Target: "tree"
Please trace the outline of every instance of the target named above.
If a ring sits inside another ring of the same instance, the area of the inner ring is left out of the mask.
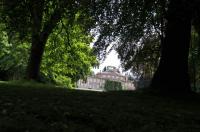
[[[145,1],[137,0],[124,0],[120,1],[116,0],[108,0],[101,3],[98,7],[96,15],[98,16],[96,20],[97,22],[97,30],[100,34],[98,39],[94,45],[101,58],[104,57],[106,50],[113,41],[115,42],[111,49],[115,49],[118,53],[123,65],[126,61],[131,60],[131,56],[135,56],[134,55],[140,45],[140,40],[147,35],[153,33],[158,33],[159,37],[163,37],[164,24],[163,19],[165,11],[165,7],[166,1],[154,0]]]
[[[140,46],[140,42],[141,38],[149,33],[157,32],[158,31],[161,35],[161,59],[157,70],[152,81],[151,87],[165,93],[186,93],[191,92],[190,83],[188,72],[188,59],[190,39],[190,34],[192,21],[199,20],[199,5],[200,5],[198,0],[187,1],[181,0],[175,0],[163,1],[159,0],[141,1],[133,0],[135,1],[124,0],[120,1],[110,1],[110,12],[108,11],[102,15],[101,15],[103,19],[100,23],[99,29],[102,34],[100,36],[95,46],[101,50],[109,46],[109,40],[114,41],[118,44],[114,46],[119,54],[121,61],[125,64],[133,59],[138,47]]]
[[[64,17],[68,19],[69,23],[73,22],[75,15],[78,11],[82,10],[81,14],[84,17],[86,9],[85,11],[80,9],[84,7],[88,6],[87,1],[65,0],[58,1],[54,0],[49,1],[47,0],[41,0],[37,1],[33,0],[14,0],[10,1],[4,0],[2,5],[3,9],[1,19],[7,26],[7,31],[9,34],[9,38],[11,41],[14,36],[20,39],[18,40],[25,41],[31,44],[31,48],[29,60],[27,68],[27,79],[39,80],[39,75],[40,67],[45,46],[49,36],[53,31],[57,25]],[[88,26],[90,22],[83,21],[86,19],[81,19],[84,26]],[[79,18],[85,18],[81,17]]]
[[[137,69],[138,73],[143,73],[147,74],[152,75],[157,67],[160,55],[159,51],[160,45],[159,43],[163,41],[165,30],[166,20],[165,22],[166,6],[167,5],[166,1],[156,0],[143,1],[139,0],[133,0],[111,1],[108,0],[104,6],[104,12],[100,14],[97,20],[98,27],[97,29],[100,33],[99,37],[97,41],[94,46],[101,57],[105,55],[106,50],[109,46],[112,41],[116,43],[111,47],[117,51],[122,64],[125,70],[132,69]]]
[[[52,34],[49,36],[44,53],[43,60],[41,66],[41,72],[40,77],[43,82],[47,83],[49,82],[67,86],[68,88],[74,86],[76,81],[80,79],[84,79],[88,75],[91,73],[91,67],[97,64],[96,58],[93,54],[92,49],[89,45],[92,41],[92,36],[88,34],[84,34],[84,29],[76,21],[80,15],[76,14],[76,19],[70,27],[66,28],[62,28],[62,22],[58,23],[58,28],[54,30]],[[0,57],[0,69],[1,73],[6,73],[0,78],[8,80],[17,79],[21,79],[24,77],[25,69],[27,65],[30,46],[26,43],[21,43],[17,42],[13,44],[8,42],[8,36],[4,29],[4,25],[0,25],[0,32],[1,30],[0,39],[1,48]],[[65,19],[65,24],[67,21]],[[67,24],[64,25],[67,26]]]
[[[8,40],[8,36],[5,30],[5,26],[4,24],[0,24],[0,50],[1,48],[0,57],[0,73],[1,71],[0,78],[1,80],[18,79],[22,78],[22,75],[24,78],[25,68],[26,67],[28,60],[28,51],[30,48],[28,47],[30,46],[25,43],[18,44],[18,43],[16,40],[15,43],[10,43]]]
[[[114,81],[108,80],[105,81],[104,90],[107,91],[111,91],[122,90],[122,86],[121,82]]]
[[[159,63],[160,55],[160,40],[158,36],[159,35],[153,34],[155,35],[149,35],[144,37],[142,41],[141,39],[141,46],[138,48],[137,49],[134,56],[131,57],[134,58],[130,60],[126,60],[127,63],[124,66],[125,69],[131,69],[132,73],[133,71],[135,75],[136,76],[140,78],[141,76],[146,79],[151,79],[157,68]]]
[[[92,41],[92,37],[88,34],[83,34],[83,30],[80,25],[78,25],[75,20],[72,26],[71,26],[66,29],[61,28],[63,23],[59,23],[58,26],[61,27],[51,34],[47,42],[47,43],[43,58],[44,58],[41,67],[41,72],[46,76],[48,76],[52,78],[56,83],[65,84],[69,81],[73,84],[75,84],[79,79],[83,79],[87,77],[91,72],[91,67],[95,66],[97,64],[97,60],[92,51],[92,50],[89,45]]]
[[[200,61],[200,51],[199,49],[200,37],[196,30],[195,29],[193,25],[192,29],[191,38],[190,50],[189,57],[189,70],[191,82],[192,89],[195,91],[198,91],[199,89],[199,85],[200,79],[199,81],[200,73],[200,65],[199,67]]]
[[[32,56],[29,62],[36,62],[32,64],[28,63],[31,68],[27,71],[33,71],[34,74],[29,74],[29,78],[37,78],[42,55],[47,38],[63,15],[67,17],[68,19],[73,21],[74,17],[78,10],[84,12],[80,14],[88,14],[93,21],[91,22],[97,27],[92,33],[98,33],[99,36],[94,46],[100,57],[106,55],[106,50],[110,47],[110,42],[116,42],[111,49],[116,49],[123,65],[126,65],[128,62],[133,60],[138,48],[141,46],[141,39],[148,35],[157,33],[160,38],[161,46],[161,59],[157,70],[152,81],[151,87],[162,91],[172,93],[187,93],[191,91],[188,73],[188,61],[190,37],[191,25],[193,23],[199,32],[199,16],[200,12],[199,5],[199,0],[193,0],[189,2],[184,0],[151,0],[147,1],[135,0],[112,0],[96,1],[92,2],[72,1],[61,1],[57,2],[55,1],[45,2],[41,0],[39,4],[36,2],[31,1],[33,3],[29,4],[31,11],[27,10],[27,8],[13,8],[17,10],[14,14],[18,14],[21,18],[20,20],[31,20],[31,28],[22,28],[18,25],[17,29],[21,33],[31,31],[32,35]],[[12,17],[13,11],[4,13],[8,14],[5,20],[11,22],[15,19],[20,17]],[[20,7],[25,7],[26,3],[30,1],[26,1],[20,0]],[[22,14],[16,12],[20,9],[24,9],[28,12]],[[22,23],[23,25],[30,27],[28,23]],[[13,7],[13,4],[4,7]],[[87,6],[88,8],[84,10],[80,10]],[[23,33],[18,35],[23,37]],[[22,29],[30,29],[28,30],[20,30]],[[34,66],[35,63],[38,66]],[[172,72],[166,72],[170,70]],[[35,56],[37,59],[34,60]],[[10,3],[15,3],[16,1]],[[75,7],[71,9],[70,7]],[[48,13],[46,13],[46,8]]]
[[[195,8],[194,3],[192,2],[188,2],[181,0],[173,0],[175,1],[170,1],[168,11],[167,23],[166,36],[162,45],[161,58],[159,66],[156,73],[155,73],[151,86],[154,88],[156,88],[165,92],[172,93],[190,93],[191,91],[189,75],[188,70],[188,61],[189,49],[191,30],[191,22],[193,17],[192,15]]]

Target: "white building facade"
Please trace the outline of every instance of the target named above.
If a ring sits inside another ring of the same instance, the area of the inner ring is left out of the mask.
[[[134,82],[130,81],[129,81],[127,76],[124,76],[119,73],[119,70],[114,67],[108,66],[106,70],[103,71],[105,72],[96,73],[98,74],[89,77],[88,76],[86,81],[82,80],[80,80],[77,82],[77,86],[80,90],[81,88],[85,89],[89,89],[93,90],[104,91],[104,87],[106,80],[117,81],[117,82],[121,82],[122,88],[124,90],[135,90]]]

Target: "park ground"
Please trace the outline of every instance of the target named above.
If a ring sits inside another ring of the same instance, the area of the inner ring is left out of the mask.
[[[200,132],[200,101],[199,96],[193,97],[171,97],[163,96],[143,91],[128,91],[106,92],[97,92],[76,90],[44,85],[34,85],[19,83],[5,83],[0,82],[0,132]]]

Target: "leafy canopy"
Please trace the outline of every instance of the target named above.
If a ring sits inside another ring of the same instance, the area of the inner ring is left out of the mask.
[[[41,76],[43,79],[43,81],[48,81],[63,85],[67,85],[69,87],[73,87],[74,83],[80,78],[84,78],[91,73],[91,67],[97,64],[96,58],[93,54],[92,48],[88,45],[92,42],[92,38],[89,34],[85,34],[83,27],[80,26],[79,23],[74,22],[70,27],[66,18],[64,23],[60,22],[57,27],[50,36],[47,42],[41,68]],[[0,37],[1,48],[0,57],[0,71],[6,71],[9,77],[6,79],[22,79],[25,73],[25,69],[27,65],[30,45],[25,42],[15,41],[16,43],[12,43],[14,40],[10,42],[6,31],[5,30],[5,25],[1,24],[0,29],[1,32]],[[63,24],[69,27],[67,28],[63,28]],[[77,17],[78,20],[78,14]]]

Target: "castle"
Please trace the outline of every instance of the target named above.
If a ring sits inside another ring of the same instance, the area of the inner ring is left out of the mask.
[[[135,87],[133,82],[129,80],[128,81],[128,77],[121,74],[120,75],[119,69],[115,68],[117,67],[112,66],[109,66],[105,67],[103,71],[98,73],[95,75],[89,76],[85,81],[83,80],[79,80],[77,83],[78,88],[81,89],[81,88],[85,89],[89,89],[97,91],[104,91],[104,87],[106,80],[116,81],[117,82],[121,82],[122,88],[124,90],[135,90]]]

